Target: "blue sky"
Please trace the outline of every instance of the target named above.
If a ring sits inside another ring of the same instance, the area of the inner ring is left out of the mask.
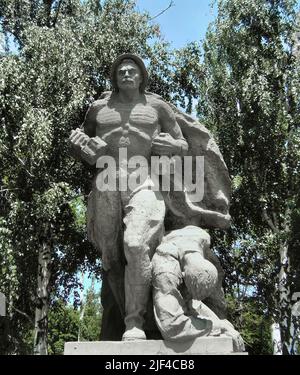
[[[173,0],[174,5],[161,15],[154,20],[153,22],[160,24],[161,31],[166,40],[172,43],[172,46],[176,48],[183,47],[188,42],[195,41],[195,40],[199,41],[203,39],[209,23],[214,20],[216,13],[216,7],[212,7],[210,4],[214,2],[210,0]],[[137,9],[141,11],[147,11],[153,17],[156,15],[170,4],[170,0],[137,0]]]
[[[172,46],[175,48],[183,47],[187,42],[196,41],[200,41],[204,39],[207,28],[210,22],[214,20],[217,14],[216,0],[173,0],[173,6],[153,21],[154,22],[160,24],[161,32],[167,41],[172,42]],[[148,11],[151,16],[154,16],[164,9],[167,8],[171,0],[136,0],[137,4],[137,9],[141,11]],[[300,0],[297,0],[298,9],[300,9]],[[213,7],[212,4],[216,4]]]

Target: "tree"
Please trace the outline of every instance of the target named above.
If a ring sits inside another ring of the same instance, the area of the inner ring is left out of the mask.
[[[74,341],[99,341],[101,323],[102,311],[100,300],[100,293],[95,292],[93,284],[88,290],[84,299],[80,310],[62,300],[57,300],[52,303],[49,311],[48,344],[48,353],[51,355],[60,355],[64,353],[64,346],[65,342]]]
[[[77,341],[77,335],[79,327],[79,311],[72,306],[68,305],[62,300],[58,300],[53,303],[49,312],[49,321],[48,348],[48,353],[53,355],[62,354],[64,353],[64,346],[65,342],[72,341]]]
[[[252,297],[243,298],[243,300],[236,294],[232,295],[228,293],[227,297],[228,319],[241,334],[245,343],[246,350],[249,354],[258,355],[270,354],[272,351],[272,344],[270,328],[271,320],[266,313],[264,306],[258,298]]]
[[[204,62],[205,76],[201,83],[201,96],[198,107],[198,114],[214,132],[233,180],[233,199],[231,212],[233,219],[233,225],[229,233],[216,242],[216,247],[222,256],[224,264],[231,266],[232,286],[240,280],[242,289],[250,286],[252,294],[258,299],[266,303],[267,311],[275,322],[280,324],[283,354],[291,353],[291,297],[296,288],[296,274],[299,274],[299,262],[290,262],[299,249],[298,245],[292,249],[291,239],[298,236],[299,228],[293,227],[293,218],[299,210],[299,173],[300,161],[299,104],[299,66],[293,53],[293,38],[296,28],[295,1],[251,0],[219,0],[218,5],[218,17],[207,34],[204,46]],[[242,244],[249,241],[253,244],[255,255],[248,257],[249,252]],[[244,268],[232,261],[236,255],[243,256]]]
[[[99,341],[100,337],[101,324],[102,318],[102,307],[100,301],[100,293],[94,291],[94,285],[93,285],[87,292],[82,308],[81,313],[82,311],[80,322],[80,333],[78,339],[80,341]]]

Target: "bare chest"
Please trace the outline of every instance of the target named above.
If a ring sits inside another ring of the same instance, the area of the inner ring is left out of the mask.
[[[99,135],[104,135],[108,132],[119,130],[125,128],[130,131],[131,130],[137,129],[146,131],[146,133],[150,132],[157,128],[158,118],[157,111],[148,104],[136,104],[135,106],[123,105],[116,105],[115,107],[111,107],[107,106],[101,109],[97,115],[96,122],[97,120],[97,133],[101,133]]]

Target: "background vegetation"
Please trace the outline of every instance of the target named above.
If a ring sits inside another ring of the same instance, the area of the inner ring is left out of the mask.
[[[150,15],[137,12],[133,0],[43,0],[38,1],[0,0],[0,18],[2,42],[0,63],[0,289],[7,297],[10,332],[6,353],[29,354],[62,354],[64,341],[81,339],[94,340],[98,338],[101,316],[99,296],[91,289],[79,309],[80,272],[90,271],[100,277],[101,271],[97,256],[86,238],[85,207],[92,172],[73,159],[67,141],[70,131],[81,124],[88,106],[104,91],[110,89],[109,70],[115,57],[124,52],[137,52],[148,64],[150,76],[149,91],[156,93],[191,113],[193,103],[197,103],[196,114],[215,136],[232,177],[233,195],[231,213],[234,222],[228,232],[212,232],[214,249],[221,259],[226,275],[224,286],[228,302],[230,318],[244,336],[250,354],[278,353],[294,354],[299,344],[299,321],[290,313],[296,291],[300,291],[300,210],[299,63],[296,12],[296,0],[218,0],[218,17],[210,27],[202,46],[196,41],[176,51],[160,36],[159,27],[152,22]],[[282,345],[272,342],[275,324],[280,326]],[[73,307],[66,302],[73,295]]]

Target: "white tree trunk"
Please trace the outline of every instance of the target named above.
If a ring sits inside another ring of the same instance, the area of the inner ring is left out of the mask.
[[[271,326],[271,333],[273,349],[273,355],[282,355],[282,349],[281,336],[280,327],[278,323],[273,323]]]
[[[50,268],[51,264],[51,248],[48,243],[44,242],[40,250],[38,260],[38,267],[37,290],[37,300],[35,314],[35,326],[34,349],[34,355],[48,355],[47,344],[48,322],[49,298],[49,285],[51,274]]]
[[[80,296],[80,313],[79,320],[78,337],[78,341],[81,341],[81,331],[82,323],[84,315],[85,310],[84,295],[84,287],[81,291]],[[83,286],[84,286],[84,272],[82,272],[82,277],[81,281]]]
[[[280,313],[280,319],[279,324],[275,323],[271,327],[273,347],[273,354],[277,355],[290,353],[292,345],[291,331],[293,331],[291,316],[291,304],[290,291],[288,283],[288,276],[290,265],[288,254],[288,242],[281,242],[279,247],[280,267],[276,287],[279,294],[279,301],[276,302]],[[273,221],[272,221],[265,208],[262,213],[265,220],[274,234],[280,236],[281,233],[279,228],[276,214],[272,212]],[[289,233],[288,220],[290,216],[290,212],[288,208],[285,213],[285,218],[284,231],[282,234],[286,235]],[[279,337],[278,328],[281,332]]]
[[[289,261],[288,254],[288,248],[287,244],[283,243],[280,247],[280,269],[278,277],[279,304],[280,310],[280,325],[281,331],[282,351],[284,355],[290,353],[292,343],[291,340],[292,339],[290,333],[292,328],[291,325],[291,310],[290,312],[291,305],[290,292],[288,284]]]

